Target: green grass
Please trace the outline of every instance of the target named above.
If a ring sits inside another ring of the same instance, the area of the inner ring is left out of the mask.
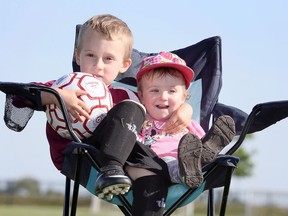
[[[7,216],[15,216],[19,215],[24,216],[31,216],[35,215],[42,216],[47,216],[52,215],[50,216],[57,215],[61,215],[61,208],[55,207],[46,207],[40,206],[42,207],[32,206],[24,206],[6,205],[1,205],[0,208],[0,215]]]
[[[56,206],[58,207],[50,206],[40,206],[30,205],[26,206],[18,205],[0,205],[0,215],[3,216],[55,216],[61,216],[63,213],[62,207]],[[78,207],[77,210],[77,216],[107,216],[112,216],[123,215],[119,210],[115,208],[116,209],[110,208],[112,209],[102,209],[99,213],[95,214],[92,213],[89,208],[85,207]]]
[[[3,216],[62,216],[63,212],[62,207],[58,206],[46,206],[26,205],[0,205],[0,215]],[[77,216],[123,216],[123,214],[119,208],[118,210],[118,207],[112,205],[102,206],[100,212],[96,213],[93,214],[89,208],[90,207],[78,207],[77,210]],[[184,209],[179,209],[172,215],[177,216],[184,215],[183,212]]]
[[[9,205],[0,204],[0,216],[63,216],[63,210],[61,206],[57,205],[58,206],[48,205],[47,206],[43,205],[39,206],[35,205],[25,205],[17,204]],[[116,206],[109,204],[101,204],[101,210],[97,213],[92,213],[89,207],[78,206],[77,210],[77,216],[124,216],[120,209]],[[251,215],[272,216],[276,215],[279,216],[288,216],[288,208],[277,208],[269,206],[263,206],[255,207],[257,206],[251,208]],[[226,215],[233,216],[243,216],[245,211],[244,206],[235,204],[227,205]],[[199,216],[203,216],[207,215],[206,209],[206,205],[203,205],[198,203],[195,207],[195,215]],[[175,216],[182,216],[186,215],[186,208],[184,207],[176,210],[172,215]],[[218,216],[218,208],[216,211]]]

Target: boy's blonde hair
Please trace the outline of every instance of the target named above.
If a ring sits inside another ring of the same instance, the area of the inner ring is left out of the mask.
[[[85,33],[91,30],[96,31],[104,36],[108,40],[112,40],[119,39],[123,41],[126,45],[125,57],[126,59],[131,58],[132,49],[133,45],[133,37],[132,33],[130,29],[126,23],[120,19],[112,15],[108,14],[101,14],[103,15],[98,15],[94,16],[88,20],[81,26],[78,37],[77,41],[76,48],[78,51],[82,49],[83,36]]]

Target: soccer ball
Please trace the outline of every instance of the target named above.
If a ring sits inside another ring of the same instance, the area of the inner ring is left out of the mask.
[[[90,108],[90,119],[86,119],[83,123],[74,118],[73,118],[71,114],[69,119],[72,123],[72,127],[74,131],[80,139],[82,139],[90,137],[95,129],[101,121],[106,115],[108,111],[112,108],[113,104],[111,95],[107,87],[101,80],[97,79],[94,75],[80,72],[67,74],[55,81],[51,87],[56,87],[61,89],[74,90],[78,89],[85,90],[88,94],[77,97],[86,103],[85,104]],[[70,134],[65,123],[61,110],[54,104],[49,104],[46,108],[46,114],[48,122],[53,129],[61,136],[68,139],[72,139]]]

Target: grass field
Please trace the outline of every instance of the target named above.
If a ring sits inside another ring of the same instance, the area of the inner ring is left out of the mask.
[[[35,205],[8,205],[0,204],[0,216],[63,216],[63,210],[61,206],[57,205],[58,206],[50,205],[43,205],[39,206]],[[123,216],[123,213],[116,206],[109,204],[101,206],[101,211],[96,213],[92,213],[89,207],[78,206],[77,210],[77,216]],[[250,215],[273,216],[288,216],[288,208],[278,208],[266,206],[261,207],[254,207],[250,209]],[[234,205],[228,205],[227,208],[226,215],[233,216],[245,216],[245,210],[242,205],[232,204]],[[195,216],[203,216],[207,215],[206,206],[200,205],[199,204],[195,206]],[[173,214],[173,216],[185,216],[187,211],[186,207],[177,209]]]
[[[30,205],[32,206],[12,205],[0,205],[0,215],[3,216],[18,216],[16,215],[23,216],[61,216],[63,213],[62,207],[56,206],[58,207],[50,206],[38,206]],[[107,209],[106,208],[104,212],[104,208],[100,213],[94,214],[86,207],[80,207],[78,208],[77,209],[77,216],[112,216],[123,215],[119,210],[115,208],[115,209],[111,208],[111,210]]]
[[[62,216],[63,212],[62,211],[62,207],[58,206],[47,206],[25,205],[0,205],[0,215],[3,216]],[[123,214],[116,206],[110,205],[105,207],[101,207],[101,211],[93,214],[88,207],[77,207],[77,216],[123,216]],[[251,212],[251,215],[272,216],[287,216],[288,214],[287,209],[272,209],[268,207],[264,208],[259,208],[255,209]],[[245,215],[243,209],[239,211],[239,208],[230,206],[227,210],[226,215],[233,216],[241,216]],[[186,216],[186,208],[179,208],[172,216]],[[206,211],[200,210],[202,211],[196,211],[195,214],[197,216],[203,216],[207,215]]]
[[[50,206],[40,206],[30,205],[26,206],[20,205],[0,205],[0,216],[62,216],[63,212],[62,207],[56,206],[58,207]],[[101,211],[97,213],[92,213],[88,207],[78,207],[77,210],[77,216],[123,216],[123,214],[118,208],[111,205],[110,208],[106,207],[105,208],[101,208]],[[182,212],[178,210],[172,215],[179,216],[183,216],[183,212],[181,213]]]

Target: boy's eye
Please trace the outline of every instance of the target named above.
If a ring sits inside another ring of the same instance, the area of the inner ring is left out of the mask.
[[[114,58],[110,56],[105,58],[108,62],[109,61],[114,60],[112,59]]]

